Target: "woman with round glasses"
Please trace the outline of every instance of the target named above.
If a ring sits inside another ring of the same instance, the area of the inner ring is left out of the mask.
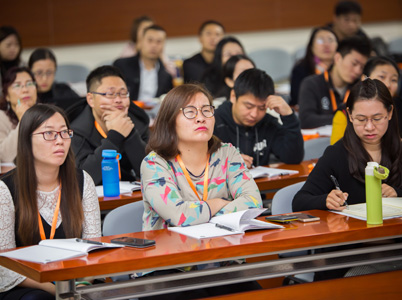
[[[25,67],[14,67],[9,70],[3,79],[3,94],[0,100],[0,162],[13,162],[16,156],[17,152],[18,124],[25,112],[37,102],[37,95],[36,84],[33,76],[29,69]]]
[[[364,203],[366,198],[365,193],[365,168],[368,161],[374,161],[390,169],[390,176],[384,182],[382,186],[382,197],[402,197],[402,168],[401,143],[399,132],[397,116],[394,111],[394,103],[387,87],[379,80],[366,79],[353,87],[346,103],[346,108],[348,116],[345,136],[334,145],[328,147],[309,176],[304,186],[295,196],[293,200],[293,211],[320,209],[343,210],[345,206],[345,200],[349,204]],[[336,189],[330,175],[335,176],[339,184],[340,190]]]
[[[147,152],[151,151],[143,161],[141,167],[141,177],[145,211],[143,216],[144,230],[150,230],[166,228],[170,226],[183,226],[194,225],[208,222],[213,216],[256,207],[261,207],[261,198],[257,187],[236,148],[229,144],[223,144],[213,133],[215,122],[212,98],[206,90],[198,85],[190,84],[185,84],[170,91],[164,100],[155,121],[153,133],[147,146]]]
[[[293,68],[291,75],[291,98],[290,105],[298,105],[298,95],[302,81],[307,77],[314,74],[320,74],[327,70],[332,65],[336,51],[338,43],[337,37],[331,28],[323,26],[325,27],[318,27],[313,29],[308,43],[306,49],[306,54],[301,60],[297,62]]]
[[[69,126],[67,118],[62,110],[54,105],[39,104],[29,109],[24,115],[19,125],[17,168],[7,173],[0,182],[0,204],[2,208],[0,215],[0,250],[38,244],[39,240],[48,239],[73,238],[77,237],[84,238],[100,237],[101,233],[99,204],[92,178],[86,172],[76,169],[74,158],[70,145],[73,133]],[[0,299],[54,299],[55,286],[51,283],[39,283],[0,266]]]
[[[28,65],[34,75],[37,85],[39,103],[55,103],[65,108],[74,103],[74,99],[78,100],[79,96],[65,83],[56,83],[54,80],[57,67],[56,57],[50,49],[44,48],[37,48],[30,56],[28,63]]]

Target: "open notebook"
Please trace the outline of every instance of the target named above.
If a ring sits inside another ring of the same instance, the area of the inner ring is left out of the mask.
[[[384,220],[393,218],[402,217],[402,197],[397,197],[395,198],[382,198],[383,218]],[[367,220],[367,216],[366,203],[357,204],[349,205],[349,208],[342,211],[331,211],[333,212],[363,220]]]
[[[77,242],[75,238],[70,239],[51,239],[39,241],[39,245],[30,246],[2,253],[0,255],[1,256],[38,263],[47,263],[87,255],[91,251],[99,249],[118,248],[125,246],[121,245],[108,243],[101,243],[95,244],[89,243]]]
[[[141,189],[141,185],[140,182],[119,181],[120,190],[120,194],[124,194],[131,195],[133,191],[139,190]],[[96,192],[98,197],[103,197],[104,195],[103,189],[103,185],[98,185],[100,186],[96,186]]]
[[[296,174],[300,173],[296,170],[291,170],[272,168],[260,166],[254,168],[248,169],[251,174],[253,178],[268,177],[273,177],[283,175],[289,175]]]
[[[246,210],[222,215],[214,217],[207,223],[197,225],[182,227],[168,227],[169,230],[195,238],[199,239],[223,236],[235,234],[241,234],[248,230],[265,229],[272,229],[283,228],[283,226],[253,219],[266,210],[265,208],[253,208]]]

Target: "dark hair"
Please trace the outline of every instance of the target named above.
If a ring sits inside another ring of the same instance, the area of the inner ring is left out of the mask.
[[[225,33],[225,27],[219,22],[215,20],[208,20],[204,22],[203,22],[199,28],[198,35],[201,35],[206,26],[211,25],[216,25],[222,28]]]
[[[22,43],[21,38],[18,32],[14,27],[8,26],[1,26],[0,29],[0,43],[5,39],[11,35],[15,35],[19,44],[20,47],[19,52],[16,58],[12,63],[13,66],[19,66],[21,61]],[[2,61],[1,55],[0,57],[0,71],[3,77],[7,70]]]
[[[137,43],[138,39],[138,30],[141,24],[142,23],[147,21],[152,22],[153,22],[153,19],[148,16],[144,15],[133,20],[133,21],[130,33],[130,38],[132,42]]]
[[[222,63],[222,53],[224,46],[228,43],[235,43],[239,45],[244,53],[244,49],[242,45],[239,40],[232,36],[228,36],[220,40],[215,49],[214,58],[211,64],[208,68],[203,75],[201,80],[205,85],[211,94],[214,95],[218,92],[220,87],[224,85],[224,81]]]
[[[10,87],[15,81],[18,73],[24,73],[22,72],[28,73],[31,78],[35,83],[35,79],[31,71],[26,67],[13,67],[7,71],[3,79],[2,84],[3,82],[2,90],[3,94],[0,99],[0,110],[1,110],[5,111],[10,120],[14,125],[18,124],[18,119],[14,111],[13,111],[6,98],[8,95],[8,90]]]
[[[370,57],[371,51],[371,44],[369,39],[365,37],[355,36],[351,37],[349,37],[344,39],[340,41],[337,48],[337,52],[339,52],[340,53],[342,57],[344,57],[348,54],[354,50],[355,51],[366,57]]]
[[[246,70],[239,75],[234,84],[234,92],[237,99],[242,96],[247,94],[251,94],[258,99],[264,100],[270,95],[275,94],[274,83],[271,77],[265,72],[259,69],[252,69]]]
[[[337,44],[339,43],[338,37],[335,33],[331,28],[326,26],[321,26],[323,27],[317,27],[312,30],[310,38],[306,48],[306,52],[305,57],[300,61],[303,63],[308,66],[308,67],[310,74],[315,74],[316,64],[314,57],[313,50],[312,51],[314,41],[316,36],[319,31],[327,31],[333,34],[336,40]]]
[[[38,225],[37,189],[38,185],[37,175],[35,169],[34,159],[32,147],[32,133],[44,122],[57,113],[59,113],[64,119],[69,129],[69,122],[63,110],[53,105],[45,104],[37,104],[26,111],[20,123],[18,137],[16,172],[14,179],[18,200],[16,207],[16,214],[18,221],[18,234],[21,239],[23,245],[28,245],[37,244],[40,240]],[[80,237],[82,233],[83,216],[82,199],[76,175],[75,161],[71,146],[70,146],[66,159],[59,169],[59,178],[61,186],[61,200],[60,209],[63,222],[62,223],[63,229],[67,238]]]
[[[108,65],[104,65],[97,68],[91,71],[86,80],[87,93],[88,92],[90,92],[96,89],[95,85],[100,85],[103,78],[111,76],[116,77],[120,77],[125,83],[125,79],[123,75],[119,69],[113,66]]]
[[[389,113],[394,108],[391,120],[389,121],[388,128],[381,140],[381,164],[390,170],[390,175],[386,182],[390,185],[398,187],[402,186],[401,149],[401,142],[400,138],[397,114],[395,110],[395,106],[388,88],[379,80],[375,79],[368,79],[360,81],[353,87],[346,103],[346,107],[351,114],[357,101],[369,101],[376,100],[381,102]],[[347,118],[347,125],[343,139],[345,147],[348,153],[349,170],[353,177],[364,183],[364,178],[366,163],[373,160],[365,149],[360,139],[357,135],[349,118]]]
[[[360,4],[356,1],[339,1],[335,7],[334,10],[335,15],[337,16],[344,15],[352,13],[359,14],[357,15],[362,15],[362,8]]]
[[[158,25],[154,24],[154,25],[149,26],[145,28],[143,34],[144,32],[144,36],[147,31],[152,30],[161,31],[166,33],[166,30],[162,27]]]
[[[30,56],[28,61],[28,65],[31,70],[34,64],[34,63],[40,60],[50,59],[50,60],[54,62],[56,69],[57,67],[57,63],[56,58],[54,54],[50,49],[46,48],[39,48],[35,50],[34,50]]]
[[[178,139],[176,131],[176,120],[179,113],[181,113],[180,108],[184,107],[197,94],[202,93],[208,98],[210,105],[213,105],[213,101],[212,97],[207,90],[200,85],[194,84],[183,84],[169,91],[162,103],[156,118],[154,125],[153,133],[151,136],[146,148],[146,152],[154,151],[163,158],[167,160],[172,158],[179,154],[178,143]],[[221,141],[213,135],[211,139],[208,142],[209,153],[213,153],[219,149],[221,145]]]
[[[388,65],[394,67],[398,75],[398,79],[400,76],[399,69],[395,61],[387,57],[383,56],[377,56],[369,59],[366,64],[363,70],[363,74],[369,78],[371,74],[377,66]]]
[[[237,55],[233,56],[227,61],[223,67],[223,78],[228,78],[233,79],[233,75],[235,68],[237,64],[240,60],[248,60],[254,67],[255,68],[256,67],[255,64],[248,56],[244,55]]]

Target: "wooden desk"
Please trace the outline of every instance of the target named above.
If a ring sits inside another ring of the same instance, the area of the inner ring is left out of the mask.
[[[383,241],[402,236],[402,218],[386,220],[382,226],[367,226],[366,222],[325,211],[315,210],[307,213],[319,216],[320,222],[306,223],[293,222],[284,229],[266,230],[250,232],[245,234],[197,240],[166,230],[139,232],[125,235],[141,238],[153,239],[157,242],[155,247],[141,250],[129,248],[99,251],[83,257],[43,265],[0,257],[0,264],[21,274],[39,282],[55,281],[59,297],[87,294],[94,299],[103,299],[106,295],[125,298],[145,296],[190,289],[278,277],[295,273],[312,272],[336,268],[398,260],[402,259],[402,242],[325,253],[279,259],[199,271],[194,271],[161,276],[154,276],[121,282],[103,284],[75,289],[74,281],[84,277],[88,279],[120,274],[127,274],[149,270],[168,269],[182,266],[291,252],[296,250],[322,248],[338,245],[348,245],[371,241]],[[97,239],[108,243],[114,236]],[[107,292],[108,288],[114,292]]]
[[[297,170],[300,173],[292,175],[286,175],[269,178],[259,178],[255,180],[259,189],[263,193],[274,193],[279,189],[298,182],[305,181],[313,168],[317,160],[311,160],[307,161],[303,161],[301,164],[293,165],[280,163],[268,165],[272,167],[283,169]],[[121,195],[117,197],[110,197],[106,198],[102,197],[99,197],[99,202],[101,211],[111,210],[120,206],[134,202],[139,201],[143,199],[141,191],[134,191],[131,196],[125,195]]]

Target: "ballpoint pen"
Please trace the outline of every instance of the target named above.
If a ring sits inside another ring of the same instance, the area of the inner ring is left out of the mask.
[[[236,231],[235,230],[227,226],[219,224],[216,223],[215,226],[216,227],[227,230],[232,232]]]
[[[96,241],[86,240],[78,238],[76,238],[76,242],[86,243],[100,245],[104,245],[104,243]]]
[[[330,177],[335,186],[336,190],[342,191],[341,190],[339,184],[335,176],[331,175],[330,176]],[[349,209],[347,201],[345,199],[344,204],[345,204],[347,209]]]

